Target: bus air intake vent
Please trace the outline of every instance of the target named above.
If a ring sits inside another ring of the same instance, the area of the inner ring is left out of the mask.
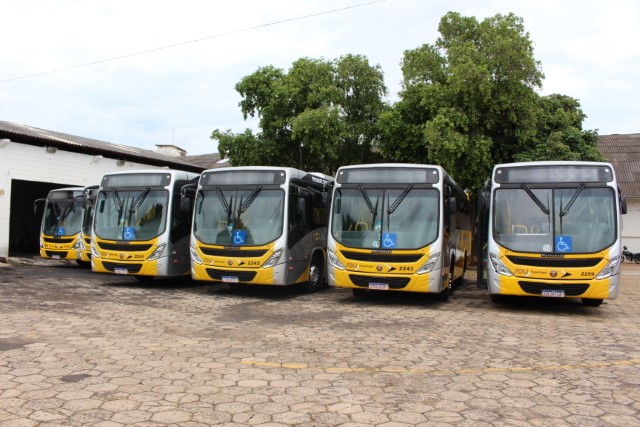
[[[103,266],[107,271],[114,272],[116,269],[121,270],[126,270],[130,274],[134,274],[139,272],[142,268],[142,264],[131,264],[117,263],[104,261]]]
[[[341,251],[342,254],[346,259],[358,261],[375,262],[387,262],[408,263],[412,263],[417,261],[424,255],[420,254],[401,254],[367,253],[347,251]]]
[[[227,257],[246,258],[256,258],[261,257],[268,251],[263,249],[255,250],[224,249],[214,248],[200,247],[201,251],[206,255],[213,256]]]
[[[237,277],[239,282],[249,282],[255,278],[256,272],[254,271],[235,271],[221,270],[210,268],[209,267],[206,271],[211,278],[215,280],[223,281],[223,277]]]
[[[73,237],[68,238],[44,237],[43,240],[48,243],[57,243],[59,244],[70,243],[73,241]]]
[[[54,256],[58,256],[62,258],[66,258],[68,252],[66,251],[54,251],[46,250],[45,252],[48,257],[53,258]]]
[[[589,284],[579,283],[581,284],[568,284],[546,283],[520,281],[519,284],[522,290],[528,294],[541,295],[543,290],[553,290],[564,291],[564,296],[578,296],[585,293],[589,289]]]
[[[370,283],[383,283],[388,284],[390,289],[401,289],[405,287],[409,282],[411,278],[405,277],[387,277],[367,276],[351,274],[349,277],[352,283],[357,286],[362,287],[368,288]]]
[[[150,249],[153,246],[150,244],[139,244],[117,243],[113,243],[99,242],[98,245],[100,249],[113,251],[136,252],[144,252]]]
[[[521,266],[546,267],[553,268],[582,268],[593,267],[599,264],[602,260],[602,258],[579,258],[581,259],[573,258],[546,258],[514,256],[506,256],[510,261],[516,265]]]

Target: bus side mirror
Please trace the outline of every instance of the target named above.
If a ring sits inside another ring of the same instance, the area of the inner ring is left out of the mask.
[[[301,197],[297,201],[297,213],[301,215],[304,215],[306,211],[306,199]]]
[[[40,205],[45,203],[46,199],[44,198],[40,198],[42,199],[36,199],[34,202],[33,215],[36,216]]]
[[[458,209],[457,206],[457,201],[455,197],[450,197],[449,200],[449,210],[451,214],[456,213]]]
[[[625,197],[622,197],[621,200],[621,213],[623,214],[627,214],[627,202]]]
[[[179,208],[181,213],[187,214],[191,212],[192,208],[192,200],[190,197],[183,195],[180,199],[180,206]]]

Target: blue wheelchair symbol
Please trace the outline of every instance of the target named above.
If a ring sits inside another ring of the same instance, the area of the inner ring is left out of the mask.
[[[397,246],[397,234],[395,233],[385,233],[383,236],[382,243],[382,247],[385,248],[393,248]]]
[[[244,230],[234,230],[232,236],[232,240],[233,244],[241,245],[246,243],[246,231]]]
[[[126,240],[133,240],[136,238],[135,235],[135,228],[133,227],[125,227],[123,235],[123,239]]]
[[[58,227],[56,231],[56,235],[59,236],[63,236],[65,232],[65,231],[64,227]]]
[[[556,236],[555,243],[555,247],[557,252],[572,252],[572,240],[571,236]]]

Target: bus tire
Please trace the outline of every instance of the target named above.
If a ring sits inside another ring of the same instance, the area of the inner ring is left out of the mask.
[[[591,307],[597,307],[601,305],[603,301],[603,299],[597,299],[585,298],[580,299],[582,300],[583,305]]]
[[[449,286],[437,294],[437,299],[442,302],[446,302],[449,301],[451,293],[451,286]]]
[[[358,298],[362,298],[366,296],[367,292],[367,289],[362,289],[354,288],[356,289],[352,289],[354,297]]]
[[[309,271],[309,276],[307,281],[303,283],[302,287],[304,291],[309,293],[318,291],[323,288],[324,282],[324,277],[323,273],[322,264],[319,260],[319,256],[314,256],[310,262]]]

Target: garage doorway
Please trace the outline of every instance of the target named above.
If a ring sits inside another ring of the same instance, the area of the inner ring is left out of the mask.
[[[43,212],[42,205],[34,215],[34,200],[41,198],[46,198],[50,190],[58,188],[71,187],[75,185],[20,180],[12,179],[11,184],[10,217],[9,238],[9,255],[14,256],[22,254],[35,254],[39,253],[39,235]]]

